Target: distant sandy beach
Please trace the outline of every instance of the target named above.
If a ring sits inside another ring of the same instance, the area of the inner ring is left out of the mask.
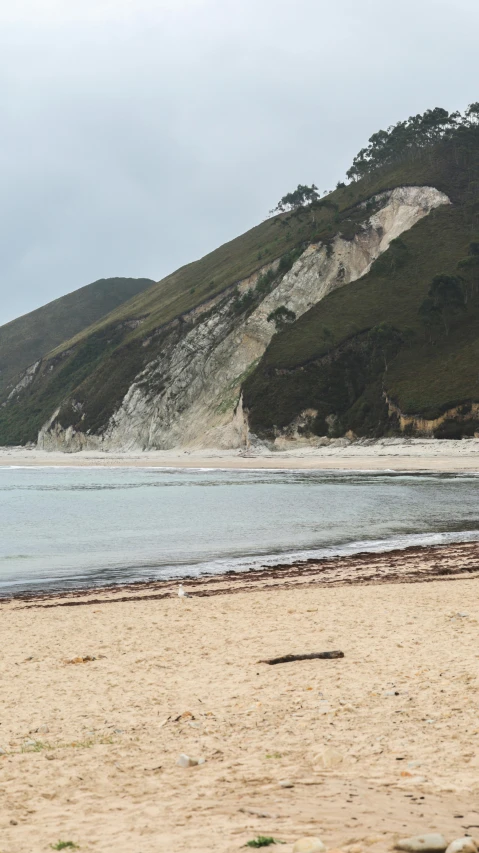
[[[289,449],[271,452],[263,449],[256,451],[220,450],[216,449],[190,450],[112,452],[86,451],[73,454],[41,451],[35,448],[0,448],[0,466],[10,465],[53,466],[106,466],[253,469],[272,469],[377,470],[459,472],[479,472],[479,439],[444,441],[429,439],[383,439],[378,441],[358,441],[343,446],[341,440],[326,447],[311,447],[307,445],[294,445]]]
[[[6,600],[0,604],[0,725],[0,839],[4,853],[46,852],[60,840],[76,843],[80,850],[123,853],[233,853],[259,835],[274,836],[288,853],[299,836],[319,835],[328,848],[353,853],[390,851],[398,838],[428,830],[443,832],[447,840],[479,833],[479,728],[477,719],[479,596],[479,544],[463,544],[357,556],[184,582],[191,598],[180,600],[174,583],[141,584],[65,595]],[[267,665],[266,658],[339,649],[345,658]],[[177,766],[180,753],[206,761],[194,767]]]

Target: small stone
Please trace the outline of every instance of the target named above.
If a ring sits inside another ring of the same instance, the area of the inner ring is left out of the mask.
[[[192,766],[196,766],[197,762],[185,754],[181,753],[177,761],[177,765],[181,767],[187,768]]]
[[[333,747],[328,746],[314,758],[314,764],[320,769],[330,769],[339,766],[343,760],[343,755],[338,750]]]
[[[447,847],[446,853],[477,853],[478,849],[477,845],[473,838],[469,836],[466,836],[455,840]]]
[[[68,664],[82,664],[87,662],[91,662],[96,660],[96,656],[87,655],[83,656],[77,656],[71,659],[67,659],[62,662]]]
[[[176,763],[179,767],[187,768],[195,766],[204,764],[206,759],[202,758],[196,759],[188,756],[182,752],[179,757]]]
[[[43,725],[41,726],[35,730],[38,733],[44,734],[49,733],[49,728],[47,725]]]
[[[288,780],[283,780],[279,781],[279,786],[283,788],[292,788],[294,787],[294,783]]]
[[[394,847],[399,850],[407,851],[407,853],[444,853],[448,845],[443,835],[436,833],[426,833],[426,834],[414,836],[399,840]]]
[[[4,751],[4,749],[0,747],[0,756],[8,754],[7,753],[5,749]]]
[[[24,746],[27,747],[32,747],[36,746],[36,741],[28,739],[24,741]]]
[[[13,827],[14,826],[18,825],[18,822],[16,820],[12,819],[11,818],[10,823]]]
[[[317,837],[303,837],[295,842],[293,849],[293,853],[323,853],[326,849],[326,848],[322,841]]]
[[[53,760],[55,759],[55,755],[51,754],[46,754],[45,756],[46,760]]]

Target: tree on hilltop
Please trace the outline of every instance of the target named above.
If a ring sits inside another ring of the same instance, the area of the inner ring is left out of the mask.
[[[441,107],[437,107],[416,115],[389,127],[385,130],[379,130],[370,137],[368,146],[360,150],[354,159],[351,167],[347,172],[347,177],[352,180],[359,180],[380,167],[396,161],[407,153],[418,151],[434,144],[443,139],[449,139],[479,125],[479,101],[469,105],[463,116],[458,111],[450,113]]]
[[[318,189],[314,184],[310,186],[298,184],[296,189],[282,197],[275,208],[269,212],[272,214],[295,211],[312,203],[319,200],[320,196]]]

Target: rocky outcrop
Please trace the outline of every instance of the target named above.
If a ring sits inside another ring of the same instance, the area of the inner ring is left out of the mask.
[[[26,369],[19,380],[9,393],[4,404],[4,405],[13,398],[17,396],[23,390],[29,386],[33,381],[37,373],[41,363],[40,359]]]
[[[433,437],[438,433],[441,438],[441,430],[447,429],[448,424],[454,424],[460,434],[464,425],[471,425],[471,435],[479,432],[479,428],[475,425],[479,424],[479,402],[473,402],[448,408],[435,418],[427,418],[420,415],[403,413],[397,405],[391,400],[386,398],[390,417],[394,417],[398,422],[401,432],[406,434],[410,433],[416,436]]]
[[[238,309],[238,292],[244,294],[254,287],[258,276],[249,278],[227,293],[206,311],[190,318],[185,314],[182,329],[174,322],[164,335],[161,351],[134,380],[120,405],[101,435],[93,435],[71,427],[63,428],[59,413],[55,412],[40,432],[38,445],[48,450],[76,451],[86,448],[121,449],[167,449],[175,447],[242,447],[248,442],[248,428],[241,402],[241,384],[263,354],[276,329],[267,316],[282,305],[299,317],[334,289],[356,281],[368,272],[372,263],[388,248],[390,242],[438,206],[449,203],[447,196],[432,187],[402,187],[383,193],[370,200],[375,212],[370,216],[364,204],[365,219],[352,238],[347,239],[339,234],[328,244],[319,243],[309,245],[286,274],[276,278],[269,292],[255,301],[255,308],[247,314]]]

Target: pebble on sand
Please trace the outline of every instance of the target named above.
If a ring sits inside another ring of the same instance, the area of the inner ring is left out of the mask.
[[[196,759],[189,756],[183,753],[181,753],[176,763],[179,766],[185,768],[196,766],[205,763],[205,758],[200,758]]]
[[[322,841],[316,837],[303,837],[295,842],[293,849],[293,853],[323,853],[326,849]]]
[[[394,847],[398,850],[406,851],[406,853],[444,853],[448,845],[443,835],[436,833],[428,833],[399,840]]]
[[[478,848],[476,843],[474,839],[470,836],[466,836],[455,840],[447,847],[446,853],[478,853]]]

